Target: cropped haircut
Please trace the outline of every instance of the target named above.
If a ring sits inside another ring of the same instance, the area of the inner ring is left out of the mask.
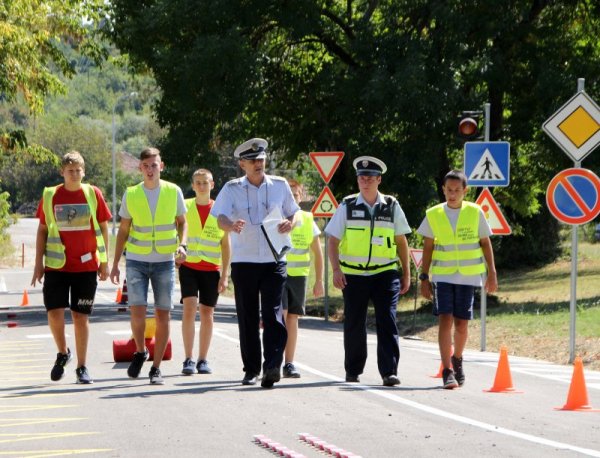
[[[450,170],[444,177],[443,181],[443,185],[446,185],[447,180],[451,179],[456,180],[460,180],[462,184],[462,185],[465,189],[467,186],[467,178],[465,174],[460,170]]]
[[[77,165],[82,167],[82,169],[85,169],[85,163],[83,158],[81,154],[77,151],[73,150],[66,153],[62,156],[61,163],[61,169],[63,169],[69,165]]]
[[[160,159],[160,152],[157,148],[151,147],[147,147],[142,150],[140,154],[140,161],[142,161],[146,159],[157,157]]]
[[[207,169],[203,168],[200,168],[193,172],[192,178],[192,182],[194,178],[199,175],[206,175],[210,176],[210,179],[213,180],[213,176],[211,171]]]

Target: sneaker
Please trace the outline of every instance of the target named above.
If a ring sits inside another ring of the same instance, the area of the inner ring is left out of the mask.
[[[94,383],[89,374],[88,370],[84,365],[76,369],[77,384],[92,384]]]
[[[152,367],[149,373],[150,383],[151,384],[160,385],[164,385],[164,380],[161,373],[160,369],[153,366]]]
[[[196,367],[198,374],[212,374],[212,370],[208,364],[209,363],[205,360],[198,360]]]
[[[134,352],[133,359],[128,368],[127,373],[130,378],[137,378],[141,371],[144,362],[148,359],[149,355],[148,349],[146,347],[143,352]]]
[[[458,383],[455,378],[454,373],[452,369],[444,368],[442,372],[443,384],[443,388],[446,389],[452,389],[458,387]]]
[[[463,363],[463,358],[456,358],[452,355],[451,360],[452,364],[455,375],[456,380],[459,386],[463,386],[465,381],[465,376],[462,363]]]
[[[187,357],[183,363],[182,375],[191,375],[195,373],[195,364],[193,360]]]
[[[360,380],[358,375],[354,375],[347,373],[346,374],[345,381],[349,383],[360,383]]]
[[[255,374],[248,372],[246,372],[244,376],[242,381],[242,385],[255,385],[257,382],[257,377]]]
[[[67,349],[67,354],[57,353],[57,357],[53,367],[51,371],[51,380],[56,381],[60,380],[64,374],[64,368],[72,359],[72,354],[70,350],[71,349]]]
[[[280,368],[270,368],[263,371],[263,375],[261,385],[264,388],[269,388],[273,387],[274,383],[279,382],[280,380]]]
[[[286,363],[283,368],[283,377],[286,378],[300,378],[301,376],[300,374],[295,367],[293,363],[289,362],[291,363]]]
[[[391,375],[384,376],[383,379],[383,385],[389,387],[397,385],[401,384],[400,383],[400,379],[394,374],[389,374]]]

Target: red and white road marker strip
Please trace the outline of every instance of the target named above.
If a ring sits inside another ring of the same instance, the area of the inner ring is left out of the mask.
[[[348,451],[343,449],[320,438],[309,433],[298,433],[299,439],[307,444],[327,453],[337,458],[361,458],[360,456]]]
[[[297,452],[271,439],[264,435],[257,434],[253,436],[254,442],[259,445],[285,458],[307,458],[302,454]]]

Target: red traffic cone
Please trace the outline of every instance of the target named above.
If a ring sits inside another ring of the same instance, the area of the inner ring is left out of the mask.
[[[561,408],[554,408],[557,410],[568,410],[592,412],[596,412],[600,411],[599,409],[594,409],[589,405],[587,389],[583,369],[583,364],[580,357],[576,357],[574,364],[574,370],[566,404]]]

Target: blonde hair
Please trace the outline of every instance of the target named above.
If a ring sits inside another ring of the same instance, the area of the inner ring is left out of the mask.
[[[85,163],[83,158],[81,154],[77,151],[73,150],[66,153],[62,156],[61,163],[61,169],[63,169],[69,165],[77,165],[82,167],[82,169],[85,169]]]

